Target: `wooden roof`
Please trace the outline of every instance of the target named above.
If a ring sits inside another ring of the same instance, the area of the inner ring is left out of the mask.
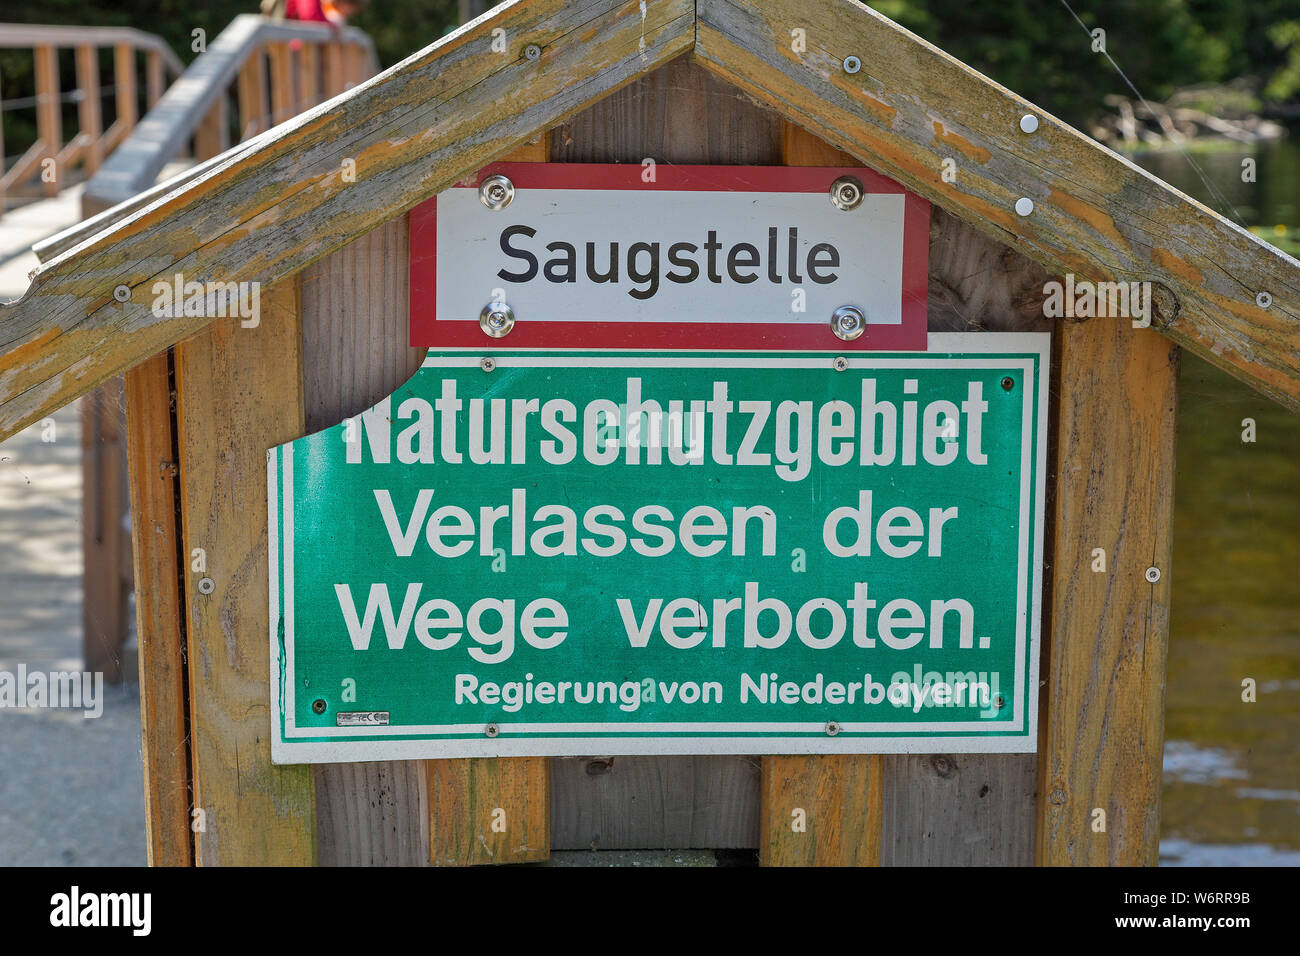
[[[199,176],[76,245],[43,267],[22,299],[0,307],[0,439],[205,326],[210,317],[161,318],[151,314],[153,282],[182,271],[187,281],[277,281],[449,186],[614,90],[680,55],[687,55],[746,94],[1054,271],[1096,281],[1156,282],[1154,327],[1293,410],[1300,410],[1300,263],[854,0],[514,0],[479,18],[377,77],[235,149]],[[958,162],[955,182],[940,177],[944,158]],[[505,30],[506,52],[492,50],[496,29]],[[1014,211],[1022,196],[1035,203],[1028,217]],[[791,31],[801,28],[806,48],[796,53]],[[1024,114],[1038,118],[1037,131],[1021,131]],[[850,54],[863,65],[852,75],[842,65]],[[542,49],[535,61],[523,55],[530,43]],[[355,162],[354,182],[343,175],[349,158]]]

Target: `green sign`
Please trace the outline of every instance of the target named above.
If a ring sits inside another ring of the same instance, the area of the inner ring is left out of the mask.
[[[1047,334],[932,334],[925,353],[546,351],[431,351],[421,369],[389,398],[351,420],[268,452],[273,756],[278,763],[525,754],[1027,752],[1035,750],[1048,342]]]

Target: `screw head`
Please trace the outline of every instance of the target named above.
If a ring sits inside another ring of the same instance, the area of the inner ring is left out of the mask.
[[[512,181],[507,177],[501,174],[494,174],[485,178],[479,186],[479,197],[484,206],[492,210],[497,211],[505,208],[512,202],[515,192]]]
[[[115,287],[113,294],[115,299],[120,302],[125,302],[129,300],[131,296],[131,290],[128,285],[122,284]]]
[[[525,47],[524,53],[525,58],[531,61],[535,61],[539,59],[541,55],[541,47],[535,44],[530,44]]]
[[[997,695],[994,699],[993,703],[998,710],[1002,709],[1005,705],[1005,698],[1001,695]]]
[[[1272,298],[1271,294],[1265,291],[1263,291],[1258,293],[1255,300],[1257,305],[1263,309],[1268,309],[1272,303]]]
[[[1160,580],[1162,575],[1160,569],[1154,566],[1149,566],[1145,572],[1145,579],[1150,583],[1156,583]]]
[[[1013,388],[1015,383],[1013,378],[1008,376],[1001,379],[1001,386],[1004,390],[1009,391]]]
[[[500,731],[498,725],[495,723],[489,723],[485,729],[485,735],[490,738],[494,738],[498,736]]]
[[[1019,121],[1019,128],[1025,133],[1034,133],[1039,127],[1039,121],[1037,117],[1032,114],[1024,114]]]
[[[198,583],[198,589],[200,593],[205,595],[213,593],[215,589],[215,581],[209,577],[202,577]]]
[[[840,725],[835,721],[828,721],[825,726],[825,732],[827,736],[836,736],[840,731]]]
[[[859,72],[861,68],[861,60],[855,55],[849,55],[843,61],[843,68],[847,74],[855,74]]]
[[[842,356],[838,356],[834,358],[832,364],[835,371],[844,371],[848,369],[849,365],[848,359]]]
[[[327,708],[326,700],[318,698],[313,701],[312,706],[313,712],[318,715],[323,714]]]
[[[841,211],[850,211],[860,206],[866,193],[860,180],[852,176],[842,176],[832,183],[829,193],[832,204]]]
[[[502,338],[510,332],[515,323],[515,316],[512,309],[505,302],[490,303],[482,309],[480,316],[480,326],[483,332],[493,338]]]
[[[865,330],[866,324],[865,315],[857,306],[845,305],[836,309],[831,318],[831,325],[833,333],[842,340],[851,341],[861,336]]]
[[[483,357],[480,361],[480,367],[485,372],[492,372],[496,367],[496,362],[494,358],[490,357]]]
[[[1020,197],[1015,204],[1015,210],[1017,214],[1023,217],[1029,216],[1034,210],[1034,204],[1031,198],[1025,197]]]

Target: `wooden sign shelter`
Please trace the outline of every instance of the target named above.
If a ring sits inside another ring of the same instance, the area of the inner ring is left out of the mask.
[[[25,298],[0,308],[0,437],[7,436],[126,369],[150,861],[159,864],[459,864],[542,860],[551,848],[754,847],[767,864],[1155,864],[1157,852],[1169,595],[1178,347],[1189,348],[1293,410],[1300,408],[1300,264],[860,4],[847,0],[802,4],[748,0],[520,0],[505,4],[379,76],[244,145],[184,187],[99,228],[38,272]],[[410,376],[423,358],[408,342],[408,210],[495,160],[641,163],[647,156],[662,164],[869,166],[930,201],[929,330],[1052,331],[1054,357],[1038,753],[1034,754],[699,757],[491,758],[273,767],[268,737],[266,449],[361,412]],[[1152,329],[1115,319],[1045,320],[1044,283],[1067,274],[1094,282],[1152,282]],[[261,282],[261,323],[245,329],[237,318],[153,315],[151,284],[178,271],[194,281]],[[1106,550],[1107,573],[1091,571],[1095,548]],[[1095,807],[1107,811],[1106,833],[1090,827]],[[807,832],[792,832],[793,810],[806,811]]]

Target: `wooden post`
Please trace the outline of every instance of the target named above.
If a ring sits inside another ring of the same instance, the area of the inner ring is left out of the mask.
[[[164,65],[161,54],[156,50],[148,50],[145,55],[146,73],[146,109],[151,110],[156,103],[161,99],[166,87]]]
[[[123,381],[119,375],[87,395],[81,405],[83,490],[82,504],[83,578],[83,651],[86,671],[101,672],[106,683],[120,683],[126,676],[121,655],[128,629],[126,594],[123,563],[125,547],[122,519],[126,511],[125,466],[122,429]]]
[[[311,767],[271,765],[267,718],[270,678],[266,628],[269,617],[266,470],[266,449],[304,434],[298,281],[292,278],[261,294],[258,326],[245,328],[239,316],[218,320],[176,348],[177,417],[182,473],[183,554],[192,555],[200,548],[207,573],[187,571],[185,589],[191,726],[191,761],[194,796],[196,859],[199,864],[306,865],[315,862],[315,825]],[[213,583],[206,595],[198,585],[204,577]]]
[[[549,760],[543,757],[428,760],[430,860],[434,865],[455,865],[529,862],[547,859],[550,853]],[[549,137],[543,134],[538,141],[516,150],[502,159],[515,162],[545,162],[549,155]],[[499,820],[503,830],[493,826]]]
[[[321,46],[314,43],[304,43],[298,53],[298,112],[305,111],[321,102]]]
[[[296,115],[291,52],[287,43],[272,43],[266,48],[270,64],[272,125],[276,125]]]
[[[763,865],[879,865],[881,845],[882,782],[881,757],[870,755],[825,755],[817,756],[766,756],[762,758],[760,861]],[[861,165],[856,160],[792,124],[785,124],[781,155],[786,166]]]
[[[122,127],[124,135],[134,128],[138,120],[137,79],[134,47],[126,43],[120,43],[114,47],[116,122]]]
[[[343,44],[337,40],[324,45],[325,81],[325,98],[331,98],[346,89],[346,71]]]
[[[56,159],[62,145],[62,128],[60,90],[57,50],[54,46],[40,46],[35,49],[35,69],[37,133],[42,145],[42,159]],[[63,171],[56,168],[54,177],[42,177],[42,190],[45,196],[50,197],[57,195]]]
[[[1058,413],[1053,553],[1050,570],[1050,629],[1044,658],[1045,700],[1040,738],[1038,863],[1042,865],[1156,865],[1158,854],[1165,678],[1168,633],[1178,349],[1153,329],[1135,330],[1124,320],[1094,318],[1082,323],[1059,323]],[[1147,575],[1152,567],[1160,574],[1154,583]]]
[[[267,89],[265,57],[264,51],[260,48],[251,52],[240,71],[237,80],[237,94],[239,110],[239,141],[251,138],[268,128]]]
[[[78,88],[82,97],[78,103],[79,135],[85,137],[83,166],[86,174],[91,175],[98,169],[103,157],[101,98],[99,79],[98,50],[92,45],[82,45],[76,49],[76,69]]]
[[[125,373],[126,420],[136,585],[136,625],[139,661],[147,859],[153,866],[187,866],[193,864],[188,763],[188,723],[185,681],[184,583],[189,557],[180,553],[178,502],[178,463],[171,367],[173,356],[169,349]]]
[[[209,159],[225,151],[230,145],[228,107],[228,99],[224,91],[214,103],[195,135],[195,158],[200,161]]]

